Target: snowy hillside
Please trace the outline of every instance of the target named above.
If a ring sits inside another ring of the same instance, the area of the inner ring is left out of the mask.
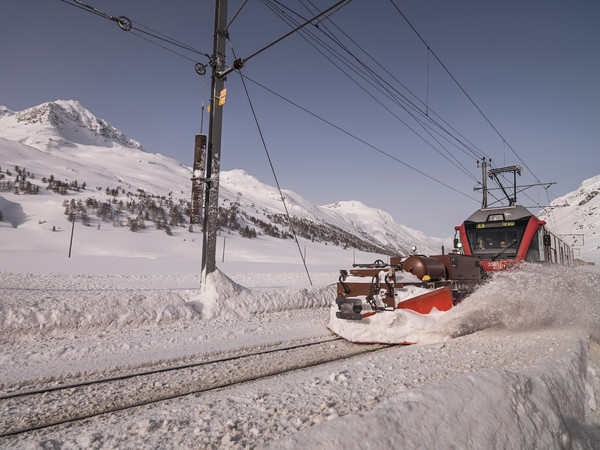
[[[600,175],[583,181],[578,189],[554,200],[539,216],[561,235],[564,235],[564,239],[575,248],[575,257],[590,262],[600,263],[600,194]]]
[[[87,245],[85,254],[109,254],[113,251],[119,254],[138,253],[138,248],[129,246],[140,238],[114,240],[114,233],[138,232],[153,233],[152,239],[162,241],[173,237],[190,241],[189,217],[191,184],[191,169],[167,157],[145,152],[139,143],[129,138],[107,122],[96,117],[76,101],[58,101],[15,112],[0,106],[0,210],[2,214],[1,228],[15,228],[9,239],[12,251],[24,250],[37,240],[22,233],[44,233],[44,248],[62,249],[65,240],[47,232],[70,229],[68,218],[75,214],[89,229],[82,232]],[[319,206],[291,191],[284,191],[287,206],[293,218],[295,232],[308,243],[318,242],[380,254],[408,253],[410,246],[415,243],[423,253],[439,252],[442,241],[396,223],[389,214],[357,202],[339,202],[331,205]],[[291,232],[278,191],[241,170],[222,172],[220,193],[222,210],[220,221],[223,233],[261,239],[290,239]],[[94,235],[90,230],[101,231],[112,227],[112,237]]]

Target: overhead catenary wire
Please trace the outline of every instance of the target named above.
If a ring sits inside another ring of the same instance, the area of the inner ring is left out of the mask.
[[[402,94],[398,92],[408,103],[399,105],[404,108],[407,113],[425,129],[426,123],[420,118],[411,112],[406,106],[408,104],[413,111],[423,115],[428,118],[430,109],[429,104],[429,55],[432,54],[464,94],[488,123],[491,127],[501,138],[504,145],[509,147],[523,165],[535,178],[539,184],[542,184],[532,171],[506,140],[469,95],[463,87],[425,41],[406,17],[392,1],[395,7],[426,47],[427,51],[427,96],[424,102],[421,100],[372,57],[370,53],[366,51],[336,25],[332,19],[328,21],[335,27],[370,59],[374,62],[409,93],[420,103],[424,106],[424,111],[418,108]],[[469,151],[476,147],[461,134],[440,117],[434,113],[440,120],[456,134],[449,133],[447,128],[440,126],[440,129],[444,131],[457,140]],[[331,32],[326,33],[323,29],[325,27],[319,26],[318,29],[337,44],[360,64],[364,67],[367,72],[371,72],[370,68],[357,58],[346,46],[342,45],[340,40],[332,36]],[[426,131],[451,157],[450,152],[428,131]],[[374,75],[374,79],[378,84],[383,85],[380,81],[384,78],[378,75]],[[272,2],[284,7],[278,0],[263,0],[263,3]],[[461,170],[472,178],[474,178],[466,168],[461,165]],[[309,12],[313,14],[313,11],[305,5],[303,0],[299,0]],[[319,10],[310,0],[306,0],[315,10]],[[486,156],[483,153],[479,154],[474,153],[473,156],[477,157]],[[525,194],[532,202],[537,203],[540,208],[539,202],[535,202],[532,198]],[[457,139],[456,135],[460,136],[463,141]],[[549,202],[548,190],[546,187],[546,193]],[[439,126],[438,122],[432,121],[434,123]],[[288,7],[284,9],[291,11]],[[426,142],[419,134],[415,132],[418,135]]]
[[[165,43],[208,57],[209,55],[173,39],[164,34],[136,22],[136,27],[131,21],[132,26],[128,31],[134,30],[159,40]],[[293,30],[250,56],[246,60],[250,59],[280,41],[294,32],[299,30],[316,19],[323,16],[327,17],[327,13],[331,14],[338,9],[348,4],[349,0],[345,0],[335,3],[334,5],[298,26]],[[70,2],[66,0],[62,0],[64,3],[81,8],[107,19],[119,23],[120,19],[98,10],[97,9],[78,0],[73,0]],[[194,60],[185,55],[137,33],[131,33],[149,42],[188,60],[194,62]],[[405,122],[390,111],[410,129],[419,136],[439,153],[439,150],[425,139]],[[458,165],[457,167],[470,176],[470,174],[463,166],[462,170]],[[413,114],[413,120],[419,121]],[[456,165],[456,163],[449,160],[452,164]],[[373,74],[373,79],[378,79]],[[438,143],[441,147],[441,143],[435,139]],[[145,28],[150,31],[140,29]],[[421,122],[420,126],[425,126]],[[431,135],[428,130],[427,133]],[[240,10],[244,5],[243,3]]]
[[[372,145],[313,113],[309,113],[341,131],[358,140],[370,147],[434,181],[443,185],[470,199],[477,200],[472,197],[446,184],[410,165],[388,153]],[[282,37],[256,52],[246,59],[247,60],[255,56],[279,42],[286,37],[299,30],[304,26],[327,13],[333,11],[334,8],[339,7],[344,3],[347,3],[352,0],[343,0],[338,2],[331,7],[307,21]],[[135,27],[131,28],[150,36],[156,37],[166,43],[172,43],[181,48],[194,51],[202,55],[209,57],[209,55],[194,49],[148,27],[139,24],[137,25],[153,31],[153,34]],[[79,4],[73,3],[66,0],[61,1],[75,7],[83,8],[78,4],[82,5],[86,7],[85,10],[93,13],[109,20],[118,21],[118,19],[96,9],[77,0],[72,0]],[[148,40],[149,42],[189,60],[195,61],[182,54],[150,40],[138,34],[140,38]],[[308,112],[306,108],[300,108]],[[258,83],[261,87],[266,88]],[[279,96],[287,101],[284,97]],[[294,105],[295,103],[290,101]],[[157,36],[160,35],[165,37]]]
[[[231,25],[235,20],[239,14],[246,4],[248,0],[244,0],[236,12],[232,17],[229,22],[226,26],[224,30],[224,33],[227,33],[228,30]]]
[[[383,76],[375,72],[371,69],[336,38],[330,33],[325,33],[321,26],[317,28],[323,33],[346,53],[357,62],[364,72],[359,71],[356,65],[350,63],[348,59],[344,57],[323,41],[307,31],[308,36],[303,35],[307,42],[312,46],[336,67],[343,75],[347,77],[376,102],[380,105],[434,150],[469,177],[476,181],[477,180],[461,162],[450,152],[446,148],[438,139],[433,136],[434,129],[430,127],[419,116],[425,117],[424,112],[395,88],[385,81]],[[369,85],[400,107],[446,152],[448,156],[444,155],[440,150],[404,120],[395,113],[362,84],[350,74],[353,73]],[[290,25],[293,26],[293,19],[287,14],[274,8],[273,2],[279,4],[276,0],[263,0],[263,3]],[[331,58],[337,59],[342,64],[346,66],[345,70]],[[446,130],[447,135],[453,137],[460,143],[462,142]],[[447,141],[451,144],[457,146],[453,141]],[[440,129],[444,129],[441,125],[436,124]],[[446,136],[440,135],[443,139],[447,140]],[[479,154],[474,154],[475,158],[479,158]],[[425,120],[434,121],[430,117]],[[463,145],[468,148],[468,144]]]
[[[351,0],[340,0],[329,8],[325,10],[311,19],[308,20],[294,29],[279,38],[245,58],[242,59],[243,63],[244,63],[251,59],[280,42],[284,39],[297,32],[301,29],[315,20],[320,17],[331,11],[343,3],[353,1]]]
[[[542,183],[538,178],[504,137],[500,132],[493,124],[464,88],[432,49],[431,53],[441,66],[451,78],[463,93],[490,126],[512,152],[537,181],[538,183]],[[428,44],[422,36],[418,32],[406,16],[396,4],[394,0],[389,0],[393,6],[426,47],[430,48]]]
[[[161,33],[141,24],[137,22],[131,22],[149,30],[153,32],[141,30],[140,28],[131,28],[140,32],[180,48],[199,55],[206,57],[210,59],[211,57],[209,54],[205,53],[179,41],[169,37]]]
[[[116,17],[101,11],[90,5],[86,4],[79,0],[58,0],[68,5],[73,6],[106,19],[117,23],[121,29],[139,37],[154,45],[164,49],[193,62],[197,61],[164,45],[154,41],[150,38],[156,39],[170,45],[210,59],[211,57],[208,53],[204,52],[155,30],[140,23],[132,21],[128,18],[124,16]],[[139,32],[134,34],[132,30]],[[141,36],[143,34],[149,37]]]
[[[451,74],[447,68],[435,54],[430,47],[418,33],[414,27],[409,23],[414,32],[416,33],[425,45],[427,49],[427,99],[423,102],[398,80],[392,75],[367,52],[354,41],[332,21],[330,21],[338,30],[366,55],[397,82],[419,102],[424,105],[425,110],[423,112],[420,108],[416,108],[415,105],[402,94],[398,92],[407,103],[403,105],[398,102],[399,105],[404,108],[407,113],[416,121],[425,128],[425,123],[419,117],[414,115],[406,106],[407,105],[415,111],[427,117],[429,116],[428,112],[430,111],[428,98],[429,88],[429,54],[431,53],[440,63],[455,82],[469,99],[477,108],[480,113],[485,116],[472,99],[468,95],[462,86],[458,82],[455,77]],[[372,72],[369,67],[357,58],[346,46],[342,45],[340,40],[332,36],[330,31],[328,34],[323,31],[323,27],[318,27],[320,31],[327,35],[329,38],[337,44],[369,72]],[[471,149],[476,147],[463,136],[440,117],[438,116],[444,123],[447,126],[452,129],[452,131],[461,137],[464,141],[470,143],[467,145],[463,142],[461,142],[465,148],[471,151]],[[276,0],[262,0],[266,5],[269,1],[277,4],[289,11],[292,11]],[[382,85],[380,81],[384,78],[378,75],[374,75],[372,79],[376,80],[377,84]],[[474,179],[475,179],[466,168],[462,165],[461,170]],[[439,127],[451,136],[456,139],[456,135],[449,133],[446,127]],[[428,130],[427,133],[443,148],[445,147],[436,139],[433,136]],[[487,117],[484,118],[491,124],[495,132],[499,134],[498,130],[493,126]],[[474,154],[472,155],[478,158],[486,154]],[[428,142],[414,130],[408,127],[414,132],[422,138],[426,142]],[[312,11],[301,1],[307,10],[312,13]],[[317,9],[311,1],[307,0],[315,9]],[[508,145],[505,139],[500,135],[504,143]],[[497,201],[501,201],[491,194]],[[443,156],[439,151],[432,146],[439,153]],[[344,72],[347,76],[347,72]],[[482,184],[479,181],[478,184]],[[405,18],[407,22],[409,21]],[[294,14],[301,16],[295,13]]]
[[[168,51],[185,59],[191,62],[196,63],[197,61],[185,55],[159,43],[155,42],[150,39],[147,38],[142,35],[132,31],[130,31],[131,34],[136,36],[156,46]]]
[[[418,103],[422,105],[426,110],[423,110],[410,100],[389,82],[385,81],[385,77],[380,73],[376,73],[365,63],[358,58],[346,46],[342,44],[340,39],[335,37],[332,32],[324,33],[322,29],[327,27],[319,27],[319,31],[323,32],[327,37],[331,39],[370,73],[373,80],[378,83],[384,83],[405,101],[407,106],[420,114],[424,115],[441,130],[454,139],[468,151],[472,154],[475,159],[480,159],[486,155],[465,137],[428,106],[428,100],[422,100],[377,60],[373,56],[373,55],[359,44],[333,21],[331,18],[328,22],[334,27],[357,48],[371,61],[396,83],[400,86]],[[439,124],[428,117],[427,111],[431,112],[447,127],[455,133],[455,135],[451,133],[444,127]],[[306,0],[315,8],[316,8],[310,0]],[[263,0],[263,2],[268,1],[272,1],[276,2],[276,0]],[[299,1],[304,4],[302,0]],[[305,6],[309,11],[311,10]],[[456,136],[461,138],[460,140]]]
[[[403,161],[391,154],[370,143],[365,140],[346,130],[293,101],[276,92],[257,81],[245,75],[244,78],[281,99],[341,132],[354,139],[375,151],[399,163],[412,170],[445,187],[463,196],[472,200],[479,201],[479,200],[445,183],[415,167]]]

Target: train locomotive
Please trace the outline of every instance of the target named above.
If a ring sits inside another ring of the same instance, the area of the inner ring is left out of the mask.
[[[479,209],[460,225],[454,228],[461,238],[455,237],[455,248],[461,248],[464,255],[470,255],[478,257],[482,268],[486,273],[506,269],[524,261],[569,265],[573,265],[573,250],[564,241],[547,229],[546,222],[540,220],[523,206],[514,205],[501,207]]]

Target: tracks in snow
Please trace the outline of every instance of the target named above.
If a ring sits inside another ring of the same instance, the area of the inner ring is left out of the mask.
[[[197,393],[205,392],[277,375],[388,348],[391,345],[358,345],[349,343],[339,338],[330,339],[224,358],[215,360],[157,369],[93,381],[77,383],[66,386],[44,388],[31,391],[0,396],[0,409],[3,413],[0,419],[0,437],[12,436],[57,425],[74,422],[109,413],[138,407]]]

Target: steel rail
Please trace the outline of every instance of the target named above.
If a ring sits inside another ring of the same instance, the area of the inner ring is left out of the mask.
[[[63,384],[56,386],[51,386],[25,391],[21,391],[0,395],[0,401],[7,399],[17,398],[31,395],[44,394],[57,391],[122,380],[143,376],[197,367],[205,365],[223,362],[254,356],[306,347],[323,343],[332,342],[343,339],[340,337],[336,337],[331,339],[310,342],[284,347],[279,347],[257,352],[246,353],[238,355],[234,355],[223,358],[203,361],[147,370],[128,373],[114,376],[95,379],[69,384]]]
[[[69,424],[112,413],[141,407],[187,396],[230,387],[328,363],[352,358],[357,356],[387,349],[393,345],[356,345],[339,338],[331,339],[225,358],[211,361],[153,370],[140,374],[133,374],[108,379],[52,388],[0,399],[0,410],[17,412],[11,416],[5,414],[0,419],[0,438],[15,436],[60,425]],[[177,375],[185,377],[186,383],[169,383],[172,379],[156,377],[160,375]],[[19,416],[19,410],[28,410],[27,417]],[[308,352],[302,350],[308,347],[314,347]]]

